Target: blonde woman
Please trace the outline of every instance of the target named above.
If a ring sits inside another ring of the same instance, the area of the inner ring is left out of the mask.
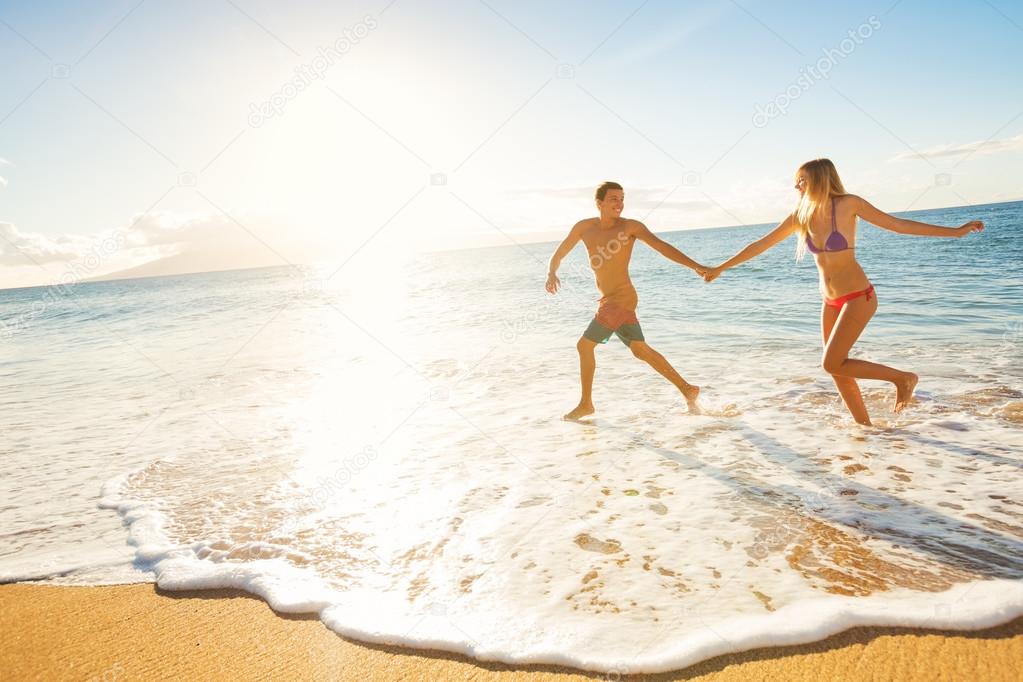
[[[822,368],[831,375],[848,410],[858,424],[871,425],[870,419],[856,380],[865,379],[888,381],[896,387],[894,411],[901,412],[911,400],[919,377],[914,373],[863,360],[848,358],[850,350],[876,311],[878,304],[874,289],[854,255],[857,218],[899,234],[939,237],[960,237],[983,230],[983,222],[971,221],[957,228],[947,228],[895,217],[880,211],[861,197],[846,193],[834,164],[829,159],[816,159],[802,165],[795,174],[795,187],[800,195],[796,210],[771,232],[748,245],[733,257],[704,274],[705,281],[711,282],[724,271],[756,257],[793,234],[797,235],[797,259],[806,251],[812,252],[819,272],[822,297],[821,324],[823,347]]]

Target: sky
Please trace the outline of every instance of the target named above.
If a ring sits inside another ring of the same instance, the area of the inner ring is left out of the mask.
[[[195,271],[292,263],[358,263],[364,269],[419,251],[557,239],[578,220],[595,214],[592,189],[606,178],[626,186],[626,216],[641,219],[655,232],[780,221],[794,206],[793,171],[805,160],[825,156],[835,161],[848,190],[891,212],[1023,199],[1023,5],[1002,0],[955,2],[900,1],[827,3],[708,0],[704,2],[478,0],[274,3],[267,0],[0,3],[0,288],[75,281],[161,262],[164,270]]]

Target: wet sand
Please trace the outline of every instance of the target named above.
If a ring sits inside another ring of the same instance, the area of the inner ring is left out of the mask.
[[[619,678],[553,666],[513,666],[479,662],[456,654],[363,644],[340,637],[323,626],[316,616],[275,614],[263,601],[236,590],[165,592],[149,584],[102,587],[69,587],[27,584],[0,585],[0,607],[5,618],[0,639],[0,677],[6,680],[36,679],[57,680],[201,679],[376,680],[586,680]],[[1023,617],[1002,626],[975,632],[929,631],[906,628],[856,628],[813,644],[756,650],[718,657],[677,672],[634,677],[653,680],[710,680],[717,681],[830,679],[853,680],[1018,680],[1023,663]]]

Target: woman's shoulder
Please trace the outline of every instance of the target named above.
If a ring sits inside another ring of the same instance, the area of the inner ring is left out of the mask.
[[[856,207],[862,203],[862,198],[857,195],[849,193],[837,194],[832,195],[836,205],[843,205],[852,207]]]

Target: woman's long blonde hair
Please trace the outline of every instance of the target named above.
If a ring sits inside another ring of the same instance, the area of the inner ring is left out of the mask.
[[[805,245],[810,223],[814,215],[822,212],[832,197],[847,194],[833,162],[826,158],[820,158],[805,163],[796,171],[796,181],[802,175],[806,180],[806,187],[793,214],[800,230],[796,251],[797,259],[803,256],[806,249]]]

